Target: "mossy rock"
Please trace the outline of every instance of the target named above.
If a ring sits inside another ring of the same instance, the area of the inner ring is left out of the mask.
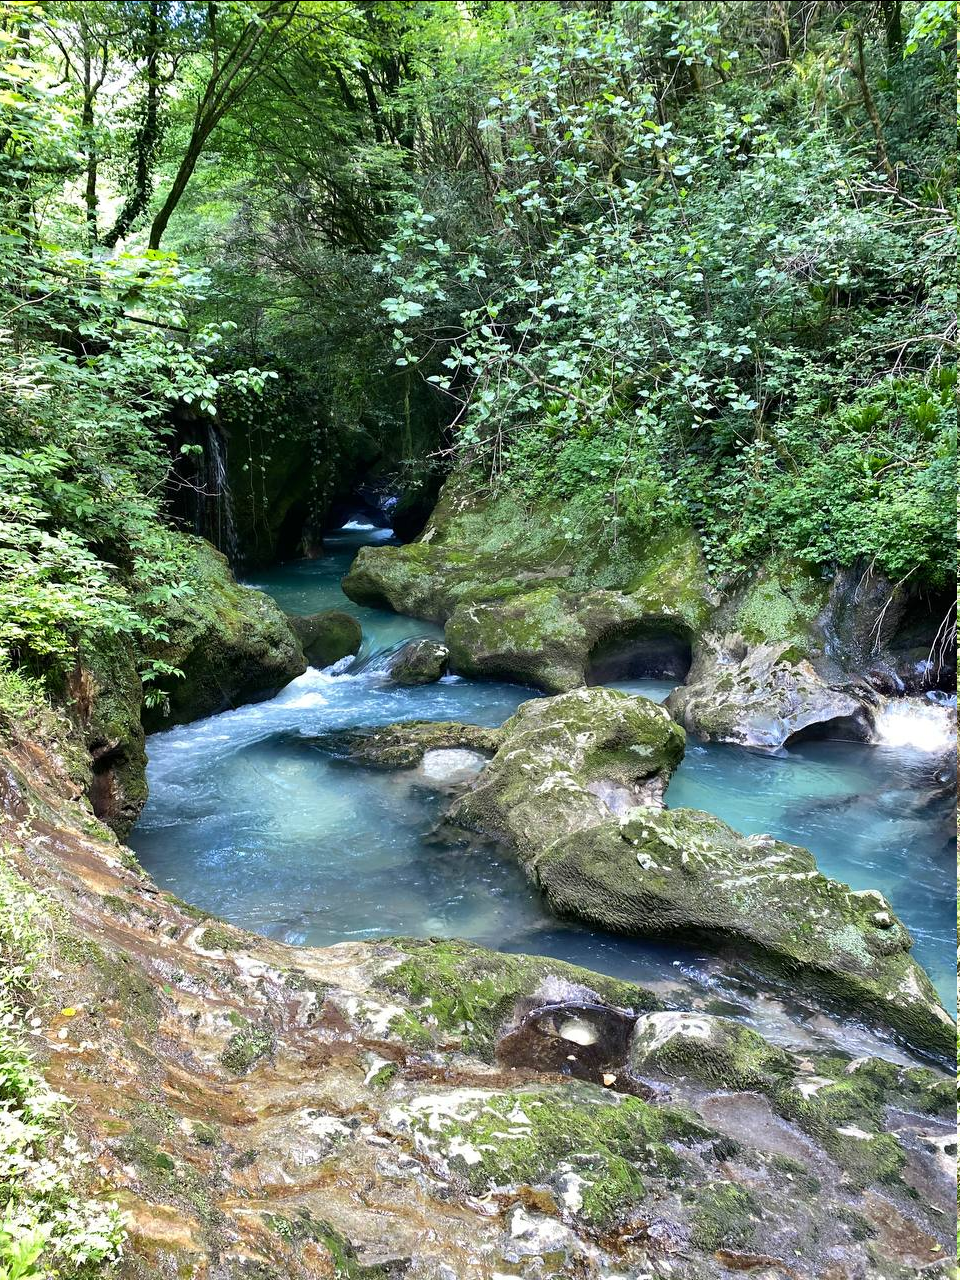
[[[567,1199],[568,1215],[596,1228],[608,1227],[624,1212],[633,1211],[645,1200],[649,1180],[679,1184],[686,1170],[685,1161],[669,1143],[705,1137],[710,1131],[679,1108],[650,1105],[636,1097],[620,1097],[588,1085],[572,1085],[562,1088],[538,1087],[502,1092],[469,1088],[450,1095],[424,1095],[394,1108],[389,1115],[393,1126],[412,1135],[418,1148],[446,1166],[476,1196],[528,1187],[549,1189],[562,1204],[566,1171],[576,1169],[576,1200]]]
[[[287,615],[287,621],[300,642],[307,662],[316,668],[325,668],[347,656],[359,653],[362,641],[362,630],[359,621],[351,615],[341,610],[328,610],[306,615]]]
[[[855,891],[822,875],[809,851],[763,836],[744,837],[710,814],[682,809],[673,811],[634,810],[620,822],[610,821],[572,832],[537,854],[534,873],[555,912],[611,930],[631,934],[697,936],[732,945],[827,997],[854,1007],[878,1024],[891,1027],[916,1048],[947,1058],[954,1053],[955,1026],[940,1004],[930,980],[910,955],[912,938],[879,893]]]
[[[591,998],[610,1007],[639,1013],[661,1008],[660,998],[642,987],[551,958],[495,952],[458,940],[395,939],[391,941],[405,957],[399,965],[390,968],[377,983],[382,989],[402,997],[410,1006],[407,1018],[394,1024],[393,1033],[413,1032],[418,1045],[428,1044],[438,1036],[459,1035],[465,1048],[487,1061],[493,1060],[497,1038],[512,1017],[519,1003],[535,996],[547,983],[552,991],[567,990],[579,999]]]
[[[390,769],[415,767],[428,751],[461,749],[492,755],[501,744],[502,736],[499,730],[451,721],[407,721],[376,727],[338,730],[308,738],[298,735],[298,741],[335,756],[371,767]]]
[[[449,652],[445,645],[428,638],[418,638],[411,641],[403,647],[390,664],[389,675],[392,682],[400,686],[417,686],[437,682],[447,671]]]
[[[544,501],[532,506],[508,490],[460,471],[449,479],[426,529],[418,541],[403,547],[362,548],[342,586],[354,601],[452,625],[446,639],[465,672],[499,675],[532,682],[552,693],[583,683],[588,649],[599,637],[600,616],[577,618],[574,602],[583,595],[610,596],[609,608],[635,619],[647,615],[664,618],[695,633],[704,626],[714,604],[695,534],[685,527],[665,527],[654,540],[599,507]],[[534,659],[540,640],[556,646],[557,653],[539,669]],[[485,605],[503,605],[506,611],[492,613],[490,620],[466,612]],[[500,620],[512,632],[498,648],[495,631]]]
[[[236,583],[225,558],[203,539],[180,536],[185,580],[191,584],[192,592],[169,605],[165,621],[168,640],[151,645],[147,656],[164,660],[183,672],[183,678],[170,678],[166,685],[167,705],[145,709],[143,719],[150,732],[276,695],[286,684],[307,669],[301,645],[279,607],[267,595]]]
[[[686,1078],[726,1089],[765,1091],[781,1081],[792,1079],[795,1068],[790,1055],[773,1047],[759,1034],[729,1019],[691,1012],[654,1012],[641,1017],[636,1024],[630,1048],[630,1067],[638,1075],[651,1072],[669,1077]]]
[[[511,842],[525,860],[562,836],[587,828],[639,803],[658,803],[672,773],[683,757],[684,732],[658,704],[610,689],[592,688],[524,703],[502,729],[502,745],[475,788],[460,799],[450,811],[451,820],[470,829]]]
[[[666,705],[687,730],[707,739],[775,749],[809,735],[868,741],[873,729],[870,693],[849,679],[833,660],[826,617],[830,585],[804,564],[776,561],[761,567],[746,583],[734,590],[713,619],[712,630],[703,634],[685,684],[671,692]]]

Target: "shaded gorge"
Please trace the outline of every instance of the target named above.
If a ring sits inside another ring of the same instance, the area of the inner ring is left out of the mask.
[[[510,853],[489,844],[450,845],[432,836],[450,793],[418,770],[384,771],[362,767],[316,749],[309,739],[334,730],[410,719],[455,720],[497,727],[536,692],[517,685],[447,677],[432,685],[403,689],[390,684],[377,664],[356,671],[310,669],[273,699],[155,735],[148,740],[150,799],[130,843],[160,886],[236,924],[286,942],[314,945],[395,935],[460,937],[500,950],[547,955],[663,990],[685,983],[699,987],[703,999],[794,1043],[815,1026],[829,1038],[840,1033],[810,1009],[791,1008],[789,993],[763,994],[698,948],[609,936],[552,917]],[[810,740],[778,755],[688,740],[686,756],[667,790],[667,804],[709,810],[745,833],[767,832],[812,849],[825,873],[859,888],[880,888],[914,934],[916,958],[929,970],[947,1007],[955,1007],[953,973],[954,866],[952,783],[937,735],[948,723],[949,711],[933,706],[892,727],[888,745]],[[363,622],[364,657],[413,635],[440,635],[430,624],[353,604],[338,586],[359,545],[391,541],[391,532],[355,520],[327,539],[325,556],[263,572],[252,585],[269,592],[288,612],[305,614],[328,608],[346,609]],[[620,679],[613,686],[662,701],[676,681]],[[846,1048],[855,1034],[849,1026],[841,1033]]]

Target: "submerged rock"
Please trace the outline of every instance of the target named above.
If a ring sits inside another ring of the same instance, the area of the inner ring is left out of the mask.
[[[348,656],[358,654],[362,641],[362,631],[359,620],[342,610],[327,610],[307,615],[287,615],[287,619],[292,630],[300,641],[305,657],[311,666],[325,668]]]
[[[436,682],[446,673],[449,657],[449,651],[445,645],[427,638],[420,638],[412,641],[402,648],[390,664],[389,673],[392,682],[401,686],[417,686]]]

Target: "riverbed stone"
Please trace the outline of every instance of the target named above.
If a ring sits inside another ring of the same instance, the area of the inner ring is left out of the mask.
[[[842,662],[832,619],[830,582],[807,566],[789,560],[773,560],[759,567],[745,583],[734,587],[699,638],[685,683],[671,692],[665,705],[689,732],[705,739],[775,749],[809,736],[862,741],[869,740],[873,731],[873,709],[876,699],[868,684]]]
[[[445,645],[437,641],[425,637],[415,639],[402,648],[390,664],[389,672],[390,680],[395,684],[402,686],[417,686],[436,682],[446,673],[449,659],[449,651]]]
[[[306,660],[310,665],[321,669],[329,666],[348,656],[358,654],[362,641],[361,623],[352,615],[342,610],[326,610],[306,615],[286,615],[291,629],[300,641]]]
[[[403,721],[386,725],[334,731],[310,737],[299,735],[299,740],[329,754],[368,766],[387,769],[401,769],[419,765],[427,753],[443,751],[463,750],[489,757],[495,753],[503,739],[500,730],[452,721]]]
[[[811,853],[767,836],[743,836],[712,815],[692,810],[636,809],[617,821],[600,822],[564,835],[536,853],[533,871],[552,908],[560,915],[581,919],[601,928],[625,933],[709,938],[716,945],[730,945],[822,995],[854,1008],[874,1022],[891,1027],[912,1045],[944,1057],[953,1051],[955,1026],[942,1007],[928,976],[911,956],[912,938],[879,892],[858,892],[821,874]]]

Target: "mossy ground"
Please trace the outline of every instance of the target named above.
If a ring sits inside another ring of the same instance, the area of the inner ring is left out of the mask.
[[[520,998],[532,995],[548,975],[594,991],[608,1004],[638,1012],[659,1008],[659,1000],[643,988],[548,958],[493,952],[454,940],[399,939],[394,942],[405,954],[405,959],[381,978],[378,985],[413,1002],[411,1009],[390,1028],[406,1040],[412,1034],[417,1044],[429,1044],[439,1035],[461,1036],[465,1048],[486,1060],[492,1060],[496,1038]]]
[[[570,1169],[579,1180],[577,1215],[599,1229],[609,1225],[616,1216],[641,1204],[647,1192],[645,1177],[678,1184],[684,1178],[684,1160],[667,1142],[694,1138],[705,1132],[695,1119],[677,1108],[653,1107],[635,1097],[618,1097],[586,1085],[561,1090],[533,1089],[465,1097],[458,1109],[439,1112],[416,1103],[399,1109],[428,1151],[436,1149],[476,1196],[497,1188],[541,1184],[555,1179],[560,1169]]]

